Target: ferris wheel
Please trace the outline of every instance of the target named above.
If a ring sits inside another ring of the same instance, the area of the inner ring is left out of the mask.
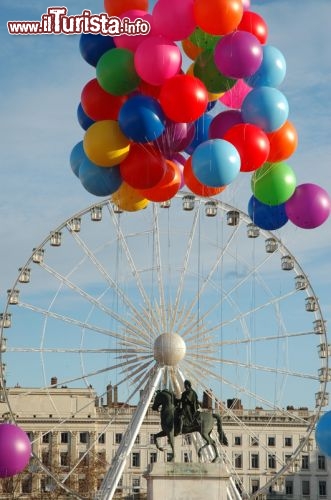
[[[20,398],[28,397],[32,387],[42,388],[52,401],[54,412],[61,413],[52,397],[53,375],[58,374],[57,386],[93,388],[99,399],[105,395],[105,385],[111,379],[121,391],[125,404],[136,405],[136,410],[113,463],[101,486],[99,498],[111,498],[155,391],[163,386],[181,387],[184,379],[189,377],[197,392],[209,394],[225,420],[239,426],[243,432],[254,436],[254,431],[237,415],[235,401],[247,409],[264,408],[269,416],[264,426],[271,428],[278,417],[289,418],[289,405],[312,408],[300,443],[286,459],[277,455],[274,475],[251,498],[257,495],[285,472],[306,444],[322,408],[327,404],[328,348],[325,324],[317,298],[307,276],[295,258],[275,234],[259,229],[245,213],[217,199],[205,199],[182,192],[169,202],[153,204],[136,213],[122,212],[107,199],[72,216],[51,232],[33,251],[8,293],[6,305],[1,317],[1,397],[6,400],[11,418],[15,422],[15,411],[6,388],[18,382],[28,389],[20,391]],[[59,430],[81,411],[78,407],[75,414],[59,419],[57,426]],[[48,471],[56,483],[69,491],[61,476]],[[304,417],[297,417],[302,425]]]

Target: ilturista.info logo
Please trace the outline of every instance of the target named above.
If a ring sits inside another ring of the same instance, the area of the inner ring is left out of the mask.
[[[114,16],[109,16],[105,13],[93,14],[90,10],[84,9],[80,15],[68,15],[68,9],[63,6],[48,7],[46,14],[42,14],[40,20],[33,21],[15,20],[7,22],[8,32],[12,35],[32,35],[59,34],[74,35],[84,33],[108,35],[113,36],[126,35],[130,36],[143,35],[147,35],[151,29],[150,25],[146,20],[139,18],[134,19],[133,21],[126,17],[122,18]]]

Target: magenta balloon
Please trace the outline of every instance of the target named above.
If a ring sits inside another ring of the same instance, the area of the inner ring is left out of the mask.
[[[175,41],[182,40],[188,37],[194,30],[196,26],[196,23],[194,18],[193,9],[194,0],[158,0],[154,7],[152,12],[153,20],[153,25],[158,33],[163,35],[169,39]]]
[[[209,127],[208,133],[210,139],[215,139],[217,138],[222,139],[227,131],[233,126],[238,124],[243,123],[241,112],[237,110],[229,110],[218,113],[213,119]]]
[[[256,72],[261,64],[263,56],[262,46],[259,40],[252,34],[246,31],[242,31],[238,30],[222,37],[217,43],[215,47],[214,58],[215,63],[220,72],[224,75],[231,78],[242,78],[247,77]]]
[[[148,37],[154,34],[152,14],[146,12],[146,11],[134,9],[127,11],[120,15],[120,19],[127,18],[132,22],[138,19],[148,22],[151,28],[148,34],[139,34],[132,36],[124,34],[114,37],[114,42],[116,47],[125,48],[130,50],[134,52],[142,41],[143,41]]]
[[[29,462],[31,454],[31,443],[25,431],[15,425],[6,423],[0,425],[0,476],[1,478],[13,476],[23,471]]]
[[[250,10],[250,0],[242,0],[244,11]]]
[[[233,109],[240,109],[242,105],[243,101],[247,95],[251,91],[251,87],[243,80],[239,79],[232,88],[225,92],[219,99],[220,102],[226,106]]]
[[[170,158],[175,152],[179,152],[185,150],[193,140],[195,133],[195,127],[193,122],[189,123],[173,122],[169,120],[166,124],[166,127],[163,133],[159,136],[155,142],[155,145],[158,147],[165,157]]]
[[[304,229],[313,229],[323,224],[329,216],[331,211],[331,199],[327,192],[321,187],[312,183],[308,183],[297,186],[291,198],[286,202],[285,207],[287,215],[290,221],[297,226]]]
[[[134,56],[134,62],[136,71],[143,80],[152,85],[162,85],[164,81],[174,76],[180,71],[182,59],[179,47],[173,42],[160,35],[149,37],[140,44],[137,49]]]

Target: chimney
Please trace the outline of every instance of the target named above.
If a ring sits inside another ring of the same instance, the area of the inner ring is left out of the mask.
[[[107,385],[106,390],[107,395],[106,402],[108,408],[112,407],[113,401],[113,387],[111,383]]]
[[[55,388],[57,388],[57,384],[58,380],[57,377],[51,377],[51,386]]]
[[[116,384],[113,389],[114,404],[117,404],[118,402],[118,388]]]
[[[213,405],[212,404],[212,393],[211,388],[208,392],[206,391],[203,392],[203,394],[202,407],[206,409],[212,409]]]
[[[242,410],[243,408],[242,404],[240,399],[235,398],[233,399],[228,399],[227,402],[227,408],[229,408],[233,410]]]

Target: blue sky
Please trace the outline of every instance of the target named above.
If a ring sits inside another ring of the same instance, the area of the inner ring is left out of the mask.
[[[72,214],[98,200],[86,192],[72,173],[69,164],[69,157],[72,147],[83,138],[83,131],[76,120],[76,111],[82,89],[86,82],[95,76],[95,70],[81,58],[78,48],[79,36],[9,36],[5,22],[16,19],[39,19],[51,4],[45,0],[36,0],[28,6],[26,0],[1,0],[2,23],[0,27],[1,47],[1,70],[0,129],[1,145],[0,190],[1,243],[0,254],[0,301],[4,303],[6,291],[16,279],[17,269],[25,263],[34,247],[39,244],[50,231]],[[299,135],[299,148],[289,161],[297,175],[298,183],[314,182],[323,186],[331,193],[330,159],[331,102],[330,98],[331,76],[331,63],[329,52],[331,41],[331,6],[328,0],[257,0],[252,2],[251,8],[263,15],[269,27],[269,43],[279,48],[287,60],[287,77],[281,89],[289,100],[291,121],[295,124]],[[330,286],[330,275],[331,219],[314,231],[305,231],[288,224],[280,234],[286,244],[297,258],[309,277],[322,306],[325,318],[331,321]],[[249,177],[241,178],[224,194],[224,199],[246,210],[249,195]],[[90,4],[82,0],[69,0],[66,4],[70,14],[78,14],[85,8],[90,8]],[[92,4],[95,13],[103,11],[103,1],[97,0]]]

